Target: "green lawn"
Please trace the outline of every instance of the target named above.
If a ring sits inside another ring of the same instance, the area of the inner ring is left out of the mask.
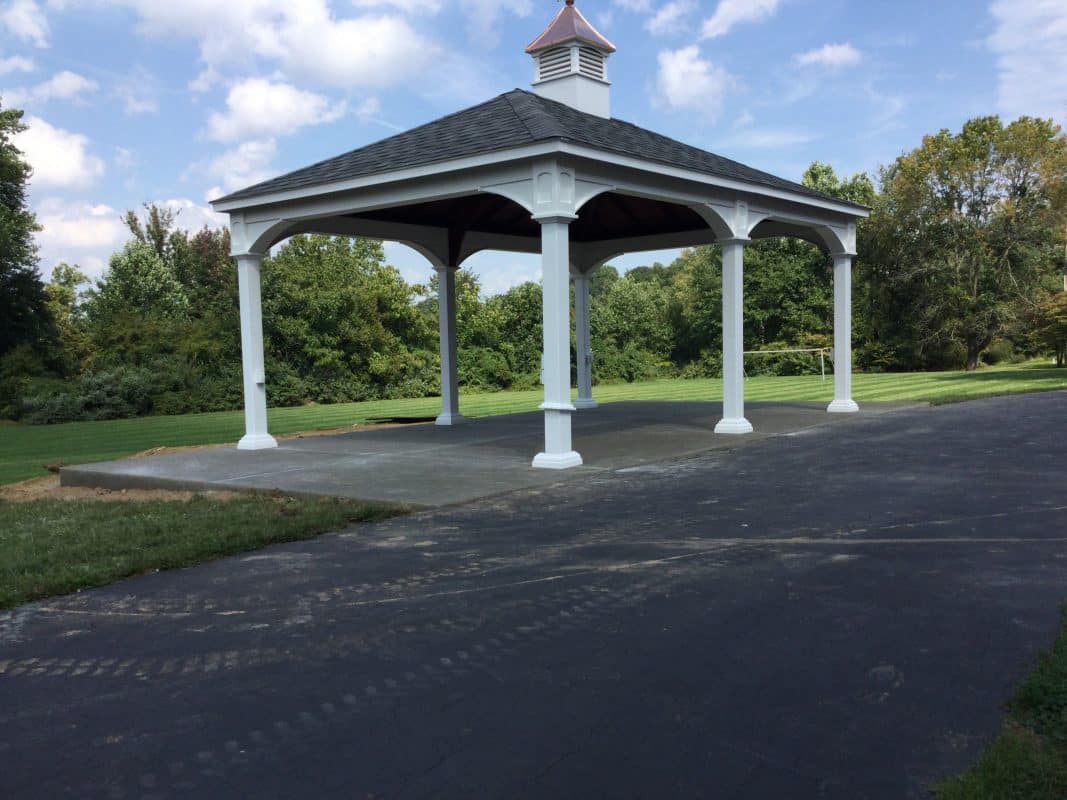
[[[44,466],[59,462],[71,464],[114,459],[159,446],[195,445],[234,442],[243,434],[242,411],[42,426],[8,425],[0,427],[0,485],[45,474]],[[898,400],[951,401],[994,395],[1067,388],[1067,371],[1039,364],[989,368],[974,373],[952,372],[854,375],[854,397],[858,402]],[[411,399],[273,409],[269,413],[271,433],[280,434],[344,426],[376,417],[434,415],[439,409],[438,398]],[[721,380],[674,380],[599,386],[593,392],[601,403],[628,400],[720,400]],[[746,382],[746,399],[779,401],[794,400],[829,401],[832,397],[832,375],[824,381],[818,376],[752,378]],[[535,410],[542,399],[540,390],[462,395],[461,412],[472,417]]]
[[[204,495],[183,501],[105,502],[98,500],[43,500],[21,503],[0,501],[0,580],[0,610],[33,600],[102,584],[149,571],[187,566],[212,558],[251,550],[273,543],[307,538],[357,522],[379,520],[400,512],[398,508],[330,498],[291,498],[268,495],[245,495],[223,502]]]

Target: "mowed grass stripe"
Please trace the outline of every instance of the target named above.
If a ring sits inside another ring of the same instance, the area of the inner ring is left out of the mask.
[[[243,412],[235,411],[176,416],[73,423],[52,426],[0,425],[0,483],[8,483],[45,474],[44,465],[59,463],[72,464],[114,459],[158,447],[191,446],[234,442],[243,434]],[[881,401],[941,401],[1067,388],[1067,371],[1035,364],[982,369],[974,373],[943,372],[929,373],[855,374],[853,379],[854,397],[859,403]],[[269,415],[270,430],[277,435],[342,427],[384,417],[433,417],[439,410],[440,400],[433,397],[271,409]],[[597,386],[595,395],[602,404],[630,400],[719,401],[723,392],[720,379],[662,379],[640,383]],[[801,401],[829,402],[833,395],[833,377],[829,374],[824,382],[818,375],[789,377],[753,377],[744,382],[747,400],[772,402]],[[461,395],[461,410],[466,416],[476,417],[536,410],[542,398],[539,389],[513,392]]]

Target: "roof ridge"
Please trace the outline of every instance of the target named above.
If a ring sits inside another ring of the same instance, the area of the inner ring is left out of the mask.
[[[537,139],[534,133],[531,129],[526,119],[517,108],[514,101],[513,96],[517,93],[521,96],[527,94],[517,87],[503,95],[507,101],[516,117],[527,131],[533,139]]]
[[[543,101],[547,99],[535,93],[517,88],[505,95],[520,121],[534,140],[541,140],[549,138],[567,138],[566,130],[556,117],[547,110]],[[532,128],[530,123],[536,120],[546,123],[553,130],[539,133]],[[516,95],[524,99],[528,107],[527,111],[520,110],[514,101]]]

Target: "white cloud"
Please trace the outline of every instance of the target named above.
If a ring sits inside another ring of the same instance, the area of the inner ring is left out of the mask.
[[[794,62],[800,66],[818,66],[830,69],[837,69],[858,64],[862,59],[862,53],[849,43],[841,44],[827,44],[822,47],[794,55]]]
[[[89,142],[86,136],[54,127],[42,119],[30,116],[24,120],[27,129],[15,135],[14,141],[34,170],[30,183],[34,189],[47,188],[59,188],[76,189],[89,187],[98,177],[104,174],[105,168],[103,160],[88,152]]]
[[[152,73],[139,65],[131,71],[126,78],[115,87],[115,94],[122,103],[124,111],[127,116],[134,116],[157,113],[159,109],[157,96],[160,91],[158,81]]]
[[[997,26],[987,43],[996,56],[998,72],[997,101],[1000,110],[1009,116],[1028,115],[1053,118],[1062,124],[1067,123],[1067,6],[1060,0],[995,0],[989,8]]]
[[[897,117],[902,113],[908,104],[902,96],[882,93],[875,88],[870,82],[864,86],[864,92],[875,110],[870,119],[870,126],[876,133],[885,130],[893,126]]]
[[[679,29],[681,20],[696,8],[694,0],[673,0],[660,6],[656,14],[646,22],[645,28],[654,35],[661,35],[673,32]]]
[[[389,16],[336,20],[298,17],[281,31],[279,51],[267,55],[277,55],[286,73],[346,88],[357,86],[388,86],[398,82],[429,61],[439,49],[420,35],[401,17]]]
[[[176,227],[195,233],[206,226],[210,228],[224,227],[228,225],[228,215],[214,212],[209,206],[201,205],[188,198],[171,199],[154,201],[156,205],[176,212]]]
[[[5,75],[16,71],[23,72],[30,72],[34,71],[36,67],[32,60],[19,56],[11,57],[0,59],[0,75]]]
[[[18,38],[32,43],[39,48],[48,48],[49,24],[43,11],[34,0],[12,0],[0,13],[0,22]]]
[[[207,173],[222,183],[220,194],[238,190],[270,178],[275,172],[271,166],[277,151],[276,141],[271,138],[245,142],[234,148],[225,152],[213,159],[207,167]]]
[[[122,169],[127,170],[133,167],[136,163],[136,158],[134,152],[127,148],[119,146],[114,146],[115,154],[113,158],[115,165]]]
[[[755,149],[782,149],[818,140],[821,136],[806,131],[790,129],[762,129],[745,126],[743,131],[725,139],[719,140],[716,144],[717,148],[726,149],[750,150]]]
[[[64,70],[47,80],[28,89],[16,89],[5,91],[4,96],[9,105],[23,106],[30,102],[40,104],[53,100],[79,100],[81,95],[87,93],[95,91],[99,86],[96,82],[76,73]]]
[[[463,6],[468,18],[468,34],[481,50],[492,49],[497,46],[499,39],[496,27],[502,13],[506,11],[521,18],[529,16],[532,10],[531,0],[465,0]],[[535,38],[531,34],[530,39]]]
[[[212,112],[208,120],[207,136],[211,139],[224,142],[263,138],[274,135],[287,135],[307,126],[332,122],[344,115],[346,108],[344,102],[333,104],[324,96],[300,90],[286,83],[276,83],[260,78],[251,78],[234,85],[227,96],[225,112]]]
[[[212,67],[207,67],[200,72],[188,85],[188,89],[193,92],[200,93],[209,91],[219,82],[221,75]]]
[[[636,12],[641,12],[648,11],[651,6],[651,0],[614,0],[616,6],[620,7],[629,11]]]
[[[127,238],[127,230],[121,220],[121,214],[115,209],[103,204],[72,203],[56,198],[47,198],[35,208],[37,219],[43,229],[36,235],[45,274],[49,275],[53,267],[60,262],[78,264],[91,279],[99,278],[104,272],[107,256]]]
[[[436,14],[442,9],[442,0],[352,0],[352,6],[359,8],[387,8],[410,14]]]
[[[713,116],[718,113],[726,95],[735,83],[733,76],[726,70],[701,57],[697,45],[692,45],[681,49],[661,51],[658,56],[659,70],[657,85],[662,99],[672,108],[692,108],[699,109]]]
[[[363,100],[357,107],[354,112],[361,122],[365,123],[374,120],[381,112],[381,103],[377,97],[372,96]]]
[[[771,16],[776,12],[779,5],[779,0],[720,0],[713,15],[704,22],[702,34],[704,38],[713,38],[724,35],[738,24],[761,21]]]
[[[750,127],[754,124],[755,120],[754,116],[752,115],[750,111],[746,110],[734,120],[732,127],[735,129],[741,129]]]
[[[37,238],[42,247],[52,250],[70,249],[75,250],[98,249],[114,245],[124,240],[126,231],[119,212],[104,204],[91,204],[71,203],[55,198],[47,198],[35,209],[38,221],[42,228]]]
[[[303,78],[346,88],[357,86],[387,86],[401,81],[435,56],[439,48],[420,35],[402,15],[371,12],[354,17],[336,18],[326,0],[230,0],[222,5],[215,0],[185,0],[175,3],[152,0],[116,0],[139,15],[138,33],[149,36],[182,36],[197,40],[205,70],[192,82],[195,91],[211,85],[225,64],[247,65],[256,57],[273,60],[288,79]],[[527,4],[530,0],[510,0]]]

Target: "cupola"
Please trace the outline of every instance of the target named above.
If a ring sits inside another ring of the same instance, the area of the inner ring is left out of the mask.
[[[561,102],[582,111],[610,119],[610,84],[607,79],[606,59],[616,48],[591,25],[574,5],[574,0],[566,0],[565,4],[549,25],[525,50],[535,61],[534,93]]]

